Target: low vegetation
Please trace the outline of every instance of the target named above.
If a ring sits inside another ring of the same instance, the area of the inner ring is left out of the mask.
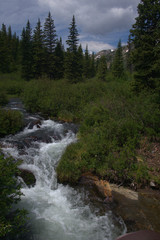
[[[0,237],[2,240],[11,239],[18,239],[15,237],[20,236],[20,234],[26,229],[24,228],[26,216],[26,211],[15,208],[14,205],[20,201],[21,193],[20,188],[20,184],[17,184],[17,182],[16,175],[17,175],[19,171],[17,167],[20,163],[19,162],[15,162],[12,158],[5,158],[0,152],[0,206]]]

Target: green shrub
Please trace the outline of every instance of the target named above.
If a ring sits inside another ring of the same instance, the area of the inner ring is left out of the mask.
[[[0,90],[0,106],[2,106],[8,103],[8,101],[7,94],[2,90]]]
[[[10,74],[1,74],[0,77],[0,90],[1,88],[3,93],[4,92],[8,95],[15,95],[20,96],[23,91],[23,90],[25,87],[25,81],[21,79],[19,73],[14,73]]]
[[[9,239],[16,239],[16,234],[20,235],[24,230],[24,226],[26,217],[26,211],[24,210],[16,209],[15,206],[13,210],[13,204],[15,204],[19,201],[22,194],[20,191],[20,186],[17,182],[16,175],[17,175],[19,171],[17,167],[20,163],[19,162],[15,162],[12,158],[4,158],[2,154],[0,152],[0,237],[2,240]]]
[[[82,154],[84,149],[82,147],[81,143],[77,142],[79,143],[74,143],[68,146],[65,152],[60,161],[56,170],[57,172],[58,180],[61,182],[66,182],[75,183],[79,178],[80,177],[83,170],[81,159],[81,154]]]
[[[0,109],[0,137],[4,137],[5,135],[14,134],[22,128],[23,124],[22,114],[18,111],[14,110],[10,110]]]

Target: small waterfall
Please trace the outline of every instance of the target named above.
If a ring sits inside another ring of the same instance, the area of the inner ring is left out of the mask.
[[[27,209],[29,213],[31,232],[32,234],[27,237],[27,240],[93,240],[113,240],[118,236],[125,232],[125,226],[123,222],[120,218],[115,218],[110,210],[104,214],[99,214],[84,203],[82,196],[78,191],[68,186],[66,186],[57,183],[56,171],[55,170],[58,162],[63,153],[68,145],[76,141],[76,135],[71,126],[64,124],[57,123],[51,120],[42,120],[40,128],[36,125],[30,130],[28,126],[21,132],[13,136],[9,136],[1,140],[4,146],[3,151],[6,155],[10,154],[17,159],[23,159],[23,164],[19,167],[31,171],[34,175],[36,179],[36,186],[28,188],[24,183],[22,189],[23,195],[19,206]]]

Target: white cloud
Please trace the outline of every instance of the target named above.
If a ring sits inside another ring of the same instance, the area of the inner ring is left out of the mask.
[[[80,42],[81,44],[83,49],[87,48],[86,47],[87,44],[88,46],[88,50],[91,52],[98,52],[102,50],[110,49],[114,49],[115,48],[111,45],[103,42],[97,41],[82,41]]]
[[[80,34],[80,40],[84,45],[88,42],[89,47],[91,51],[98,51],[102,49],[107,49],[112,47],[109,43],[116,45],[116,42],[125,35],[132,26],[137,13],[137,6],[140,0],[26,0],[0,0],[0,26],[3,22],[7,25],[11,25],[13,30],[20,33],[23,27],[25,27],[28,19],[30,20],[33,29],[39,17],[43,25],[45,19],[50,11],[54,20],[54,21],[58,36],[62,36],[64,42],[68,35],[68,27],[71,22],[73,14],[75,15],[77,27]],[[125,36],[123,41],[126,41]]]
[[[116,30],[124,30],[130,28],[133,24],[136,13],[137,4],[141,1],[139,0],[98,0],[100,1],[94,0],[37,0],[40,7],[50,10],[53,16],[58,23],[63,23],[64,27],[71,22],[73,14],[75,15],[77,24],[83,31],[89,33],[93,35],[105,35],[109,32],[112,32]]]

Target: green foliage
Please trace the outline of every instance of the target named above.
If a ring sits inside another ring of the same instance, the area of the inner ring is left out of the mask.
[[[44,73],[45,56],[44,45],[44,37],[40,20],[40,18],[37,23],[35,30],[34,28],[33,41],[33,73],[35,78],[41,78]]]
[[[65,54],[63,45],[62,44],[62,40],[61,37],[59,41],[57,41],[57,44],[55,48],[54,55],[54,78],[57,79],[62,79],[64,76],[64,58]]]
[[[65,42],[67,43],[69,52],[76,52],[77,50],[78,40],[78,36],[79,36],[75,20],[75,16],[73,14],[71,25],[70,23],[69,32],[68,40]]]
[[[75,21],[75,17],[73,15],[72,21],[69,28],[69,33],[68,39],[66,42],[68,46],[67,51],[65,55],[65,78],[71,83],[75,83],[79,82],[82,78],[82,71],[80,70],[81,62],[78,61],[81,59],[80,52],[79,53],[77,48],[78,42],[78,32]]]
[[[141,137],[145,135],[152,138],[159,137],[160,132],[158,119],[160,118],[159,106],[153,100],[155,96],[143,94],[136,96],[131,92],[129,84],[125,81],[121,82],[113,81],[105,83],[106,87],[104,93],[101,92],[101,96],[88,102],[88,104],[84,106],[82,113],[82,120],[79,132],[79,141],[73,145],[69,146],[64,154],[58,167],[58,175],[61,181],[77,181],[81,173],[89,171],[97,174],[102,177],[106,177],[111,181],[127,184],[134,182],[138,184],[147,184],[150,178],[146,166],[137,162],[136,150],[139,146]],[[150,114],[152,117],[148,118]]]
[[[22,127],[23,126],[22,115],[19,111],[14,110],[10,110],[0,109],[0,137],[4,137],[6,135],[13,134],[20,130]]]
[[[81,144],[79,143],[75,144],[72,144],[67,147],[67,149],[66,154],[63,155],[58,166],[56,170],[58,175],[58,178],[60,182],[68,182],[74,183],[78,180],[81,175],[82,171],[81,154]]]
[[[26,212],[25,210],[21,210],[14,208],[13,210],[13,204],[19,203],[17,202],[20,201],[21,194],[20,190],[20,186],[17,182],[16,176],[19,172],[17,167],[20,163],[19,162],[15,162],[12,158],[4,158],[2,154],[0,154],[0,237],[2,240],[7,239],[13,239],[22,232],[24,231],[24,227],[26,216]]]
[[[15,95],[20,96],[20,95],[22,92],[25,86],[25,84],[24,80],[21,79],[20,74],[20,73],[16,72],[18,73],[2,74],[0,76],[0,92],[1,92],[8,95]]]
[[[16,70],[17,70],[18,61],[19,45],[19,40],[15,34],[12,35],[11,28],[11,27],[8,28],[8,32],[5,25],[6,24],[2,24],[2,27],[0,31],[0,72],[3,73],[12,72]]]
[[[135,23],[130,31],[133,44],[134,44],[134,49],[132,53],[132,59],[136,73],[135,74],[134,89],[138,92],[144,89],[154,89],[159,90],[158,86],[160,81],[160,73],[159,69],[160,57],[159,39],[160,31],[160,5],[159,0],[142,0],[138,6],[138,16]]]
[[[97,75],[98,79],[102,80],[103,81],[107,80],[106,79],[107,67],[106,57],[105,56],[101,56],[100,60],[99,58],[98,68]]]
[[[22,73],[22,77],[26,80],[30,80],[33,76],[33,51],[32,36],[32,32],[29,20],[28,20],[25,30],[24,27],[22,32],[21,39],[21,55]]]
[[[1,91],[0,92],[0,106],[2,106],[8,103],[8,98],[5,92],[3,90]]]
[[[44,24],[44,39],[45,55],[45,72],[48,77],[53,79],[54,77],[55,79],[55,63],[56,59],[54,59],[54,53],[56,45],[57,39],[56,31],[55,29],[54,20],[53,20],[50,12],[49,12]]]
[[[29,82],[24,90],[23,98],[25,106],[28,110],[33,112],[38,111],[51,116],[56,117],[61,119],[63,113],[64,119],[65,119],[64,113],[71,116],[72,115],[74,120],[81,119],[82,115],[81,113],[85,105],[91,101],[103,95],[106,87],[103,83],[99,83],[95,80],[78,83],[74,85],[68,83],[64,80],[54,81],[50,81],[46,79],[45,80],[33,81]]]
[[[119,40],[116,52],[115,53],[114,60],[113,58],[112,71],[113,75],[115,78],[119,78],[124,77],[124,63],[122,51],[121,40]]]

